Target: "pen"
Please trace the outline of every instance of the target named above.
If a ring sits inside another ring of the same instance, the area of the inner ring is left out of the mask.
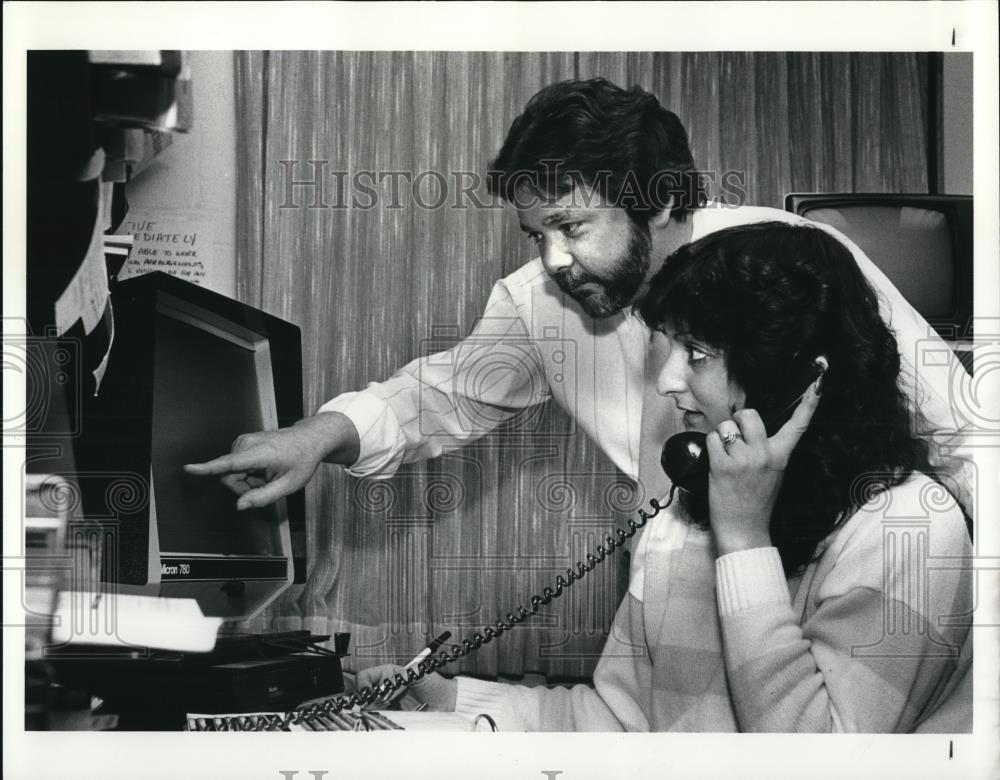
[[[402,669],[405,671],[412,669],[418,669],[420,664],[451,637],[451,632],[445,631],[433,640]]]
[[[451,631],[445,631],[434,639],[407,664],[402,669],[402,673],[412,669],[418,671],[421,663],[440,647],[444,643],[451,637]],[[387,691],[373,704],[379,704],[384,705],[390,701],[395,691]]]

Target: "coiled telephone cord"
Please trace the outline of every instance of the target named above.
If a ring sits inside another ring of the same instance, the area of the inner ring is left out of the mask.
[[[285,723],[295,725],[311,719],[386,700],[390,695],[429,674],[472,653],[535,614],[595,568],[622,546],[663,509],[669,507],[674,498],[676,486],[672,486],[667,502],[663,506],[655,499],[650,500],[651,514],[638,508],[639,521],[629,520],[627,529],[617,528],[605,538],[605,543],[597,545],[596,554],[587,553],[583,562],[577,561],[575,568],[568,568],[565,575],[557,575],[554,587],[544,587],[540,594],[531,595],[529,609],[519,604],[515,613],[508,612],[507,617],[485,627],[471,638],[464,638],[460,645],[454,645],[424,659],[417,668],[406,670],[405,676],[401,673],[346,696],[341,696],[282,714]]]

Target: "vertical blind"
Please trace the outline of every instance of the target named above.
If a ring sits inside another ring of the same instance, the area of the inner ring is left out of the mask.
[[[926,90],[920,55],[864,53],[721,53],[303,52],[237,52],[238,162],[237,286],[241,299],[301,326],[306,413],[337,394],[386,377],[409,360],[452,346],[471,329],[495,282],[531,258],[532,251],[510,212],[491,202],[482,184],[464,196],[495,154],[513,120],[536,90],[559,79],[603,76],[620,85],[641,84],[679,115],[688,130],[696,163],[717,197],[780,208],[786,191],[927,192]],[[309,628],[317,633],[351,631],[353,669],[389,660],[405,662],[442,629],[466,637],[524,602],[631,516],[635,501],[630,484],[558,409],[542,408],[525,414],[474,444],[427,463],[404,466],[391,481],[359,480],[332,466],[322,466],[307,490],[310,577],[243,629]],[[613,558],[532,620],[455,666],[457,670],[483,675],[539,673],[553,677],[574,677],[591,673],[621,594],[627,563]]]

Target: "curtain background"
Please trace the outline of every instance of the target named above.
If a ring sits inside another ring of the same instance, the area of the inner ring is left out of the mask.
[[[721,179],[722,171],[735,171],[744,203],[781,207],[787,191],[927,192],[928,181],[926,60],[919,54],[837,53],[586,53],[237,52],[237,287],[239,298],[302,327],[306,413],[335,395],[384,378],[413,358],[451,346],[470,330],[495,282],[531,258],[531,246],[503,208],[473,208],[468,197],[455,202],[456,171],[482,175],[515,117],[538,88],[559,79],[603,76],[621,85],[641,84],[679,115],[688,130],[697,167]],[[389,481],[358,480],[325,465],[307,488],[309,579],[241,629],[266,631],[305,627],[317,633],[352,632],[351,669],[391,660],[404,663],[444,628],[463,638],[529,599],[626,519],[635,507],[631,486],[559,410],[547,407],[526,413],[475,444],[431,462],[407,466]],[[574,677],[591,673],[625,583],[626,563],[616,555],[533,619],[452,668],[469,673]],[[442,173],[449,187],[448,204],[428,209],[441,194],[434,175],[424,175],[417,204],[405,179],[362,180],[378,201],[350,184],[359,171]],[[291,186],[318,173],[323,186]]]

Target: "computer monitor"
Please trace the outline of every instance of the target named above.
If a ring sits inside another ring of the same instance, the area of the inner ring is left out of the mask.
[[[908,301],[947,341],[968,341],[972,339],[973,291],[973,201],[971,196],[914,194],[814,193],[792,193],[785,196],[785,209],[815,221],[832,226],[856,243],[889,278]]]
[[[227,452],[239,434],[287,426],[302,417],[301,342],[298,327],[246,305],[162,273],[150,273],[118,284],[112,295],[115,324],[113,347],[98,395],[85,403],[77,461],[86,517],[110,529],[103,552],[102,578],[123,593],[196,598],[204,614],[238,621],[256,615],[294,581],[305,580],[304,496],[300,492],[267,508],[236,511],[236,496],[215,477],[195,477],[182,470],[185,463],[202,462]]]

